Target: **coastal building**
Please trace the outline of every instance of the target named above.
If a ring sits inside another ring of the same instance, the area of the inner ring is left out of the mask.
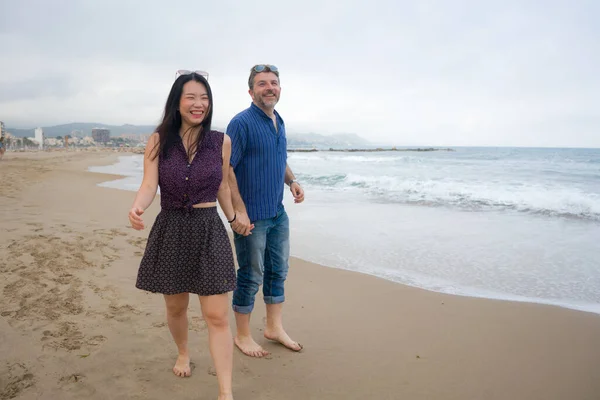
[[[139,141],[140,135],[136,134],[121,134],[120,136],[122,139],[134,141]]]
[[[5,130],[5,126],[3,122],[1,120],[0,122],[0,137],[4,137],[6,134]]]
[[[105,144],[110,141],[110,131],[109,129],[99,128],[93,128],[92,131],[92,136],[93,140],[97,143],[103,143]]]
[[[90,146],[95,144],[94,139],[90,136],[84,136],[81,140],[81,144],[83,145]]]
[[[57,146],[61,144],[56,138],[47,138],[45,139],[44,140],[44,145],[46,146],[50,146],[52,147]]]
[[[71,138],[83,138],[84,136],[84,132],[81,130],[72,130],[70,134]]]
[[[34,138],[35,142],[37,142],[39,146],[39,149],[43,149],[44,143],[44,136],[43,129],[40,127],[39,127],[35,129],[35,134]]]

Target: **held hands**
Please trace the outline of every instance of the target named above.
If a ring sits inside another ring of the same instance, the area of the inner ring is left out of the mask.
[[[234,221],[230,224],[233,231],[241,235],[246,236],[251,235],[251,232],[254,228],[254,224],[251,224],[247,214],[245,213],[237,212]]]
[[[141,209],[136,207],[133,207],[129,212],[128,216],[132,227],[137,230],[142,230],[145,226],[141,216],[144,212],[145,211]]]
[[[294,181],[290,186],[290,190],[294,198],[294,202],[297,203],[302,203],[304,200],[304,191],[302,187],[300,186],[298,182]]]

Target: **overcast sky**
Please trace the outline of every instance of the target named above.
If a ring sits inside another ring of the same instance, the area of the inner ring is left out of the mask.
[[[246,85],[249,68],[255,63],[272,63],[280,68],[282,92],[278,108],[290,132],[356,133],[373,142],[402,145],[484,145],[600,147],[600,1],[485,1],[318,0],[261,2],[219,0],[187,2],[108,0],[51,1],[45,0],[0,0],[0,118],[8,127],[28,128],[74,122],[94,122],[112,124],[157,124],[177,69],[208,70],[215,101],[214,125],[225,127],[231,117],[251,104]]]

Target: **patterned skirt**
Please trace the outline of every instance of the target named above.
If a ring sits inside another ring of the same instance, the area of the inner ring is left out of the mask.
[[[236,289],[236,273],[231,244],[223,223],[215,207],[201,208],[169,210],[161,210],[153,224],[138,272],[136,287],[142,290],[170,295],[181,293],[193,293],[204,296],[226,293]]]

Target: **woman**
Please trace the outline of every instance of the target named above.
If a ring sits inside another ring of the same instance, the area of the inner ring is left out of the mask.
[[[142,230],[145,226],[141,216],[153,201],[159,185],[161,190],[161,209],[152,227],[138,273],[136,287],[143,290],[163,294],[166,304],[168,325],[179,352],[173,371],[177,376],[186,377],[191,375],[188,347],[188,324],[187,311],[190,292],[199,295],[203,315],[208,327],[210,350],[219,382],[219,400],[232,399],[232,359],[233,345],[228,316],[228,293],[236,287],[236,276],[231,243],[216,208],[217,199],[229,222],[235,220],[228,181],[231,140],[223,133],[211,130],[213,105],[211,89],[206,79],[198,73],[185,71],[173,84],[165,106],[163,120],[149,140],[144,157],[144,174],[142,183],[129,213],[129,219],[133,229]]]

